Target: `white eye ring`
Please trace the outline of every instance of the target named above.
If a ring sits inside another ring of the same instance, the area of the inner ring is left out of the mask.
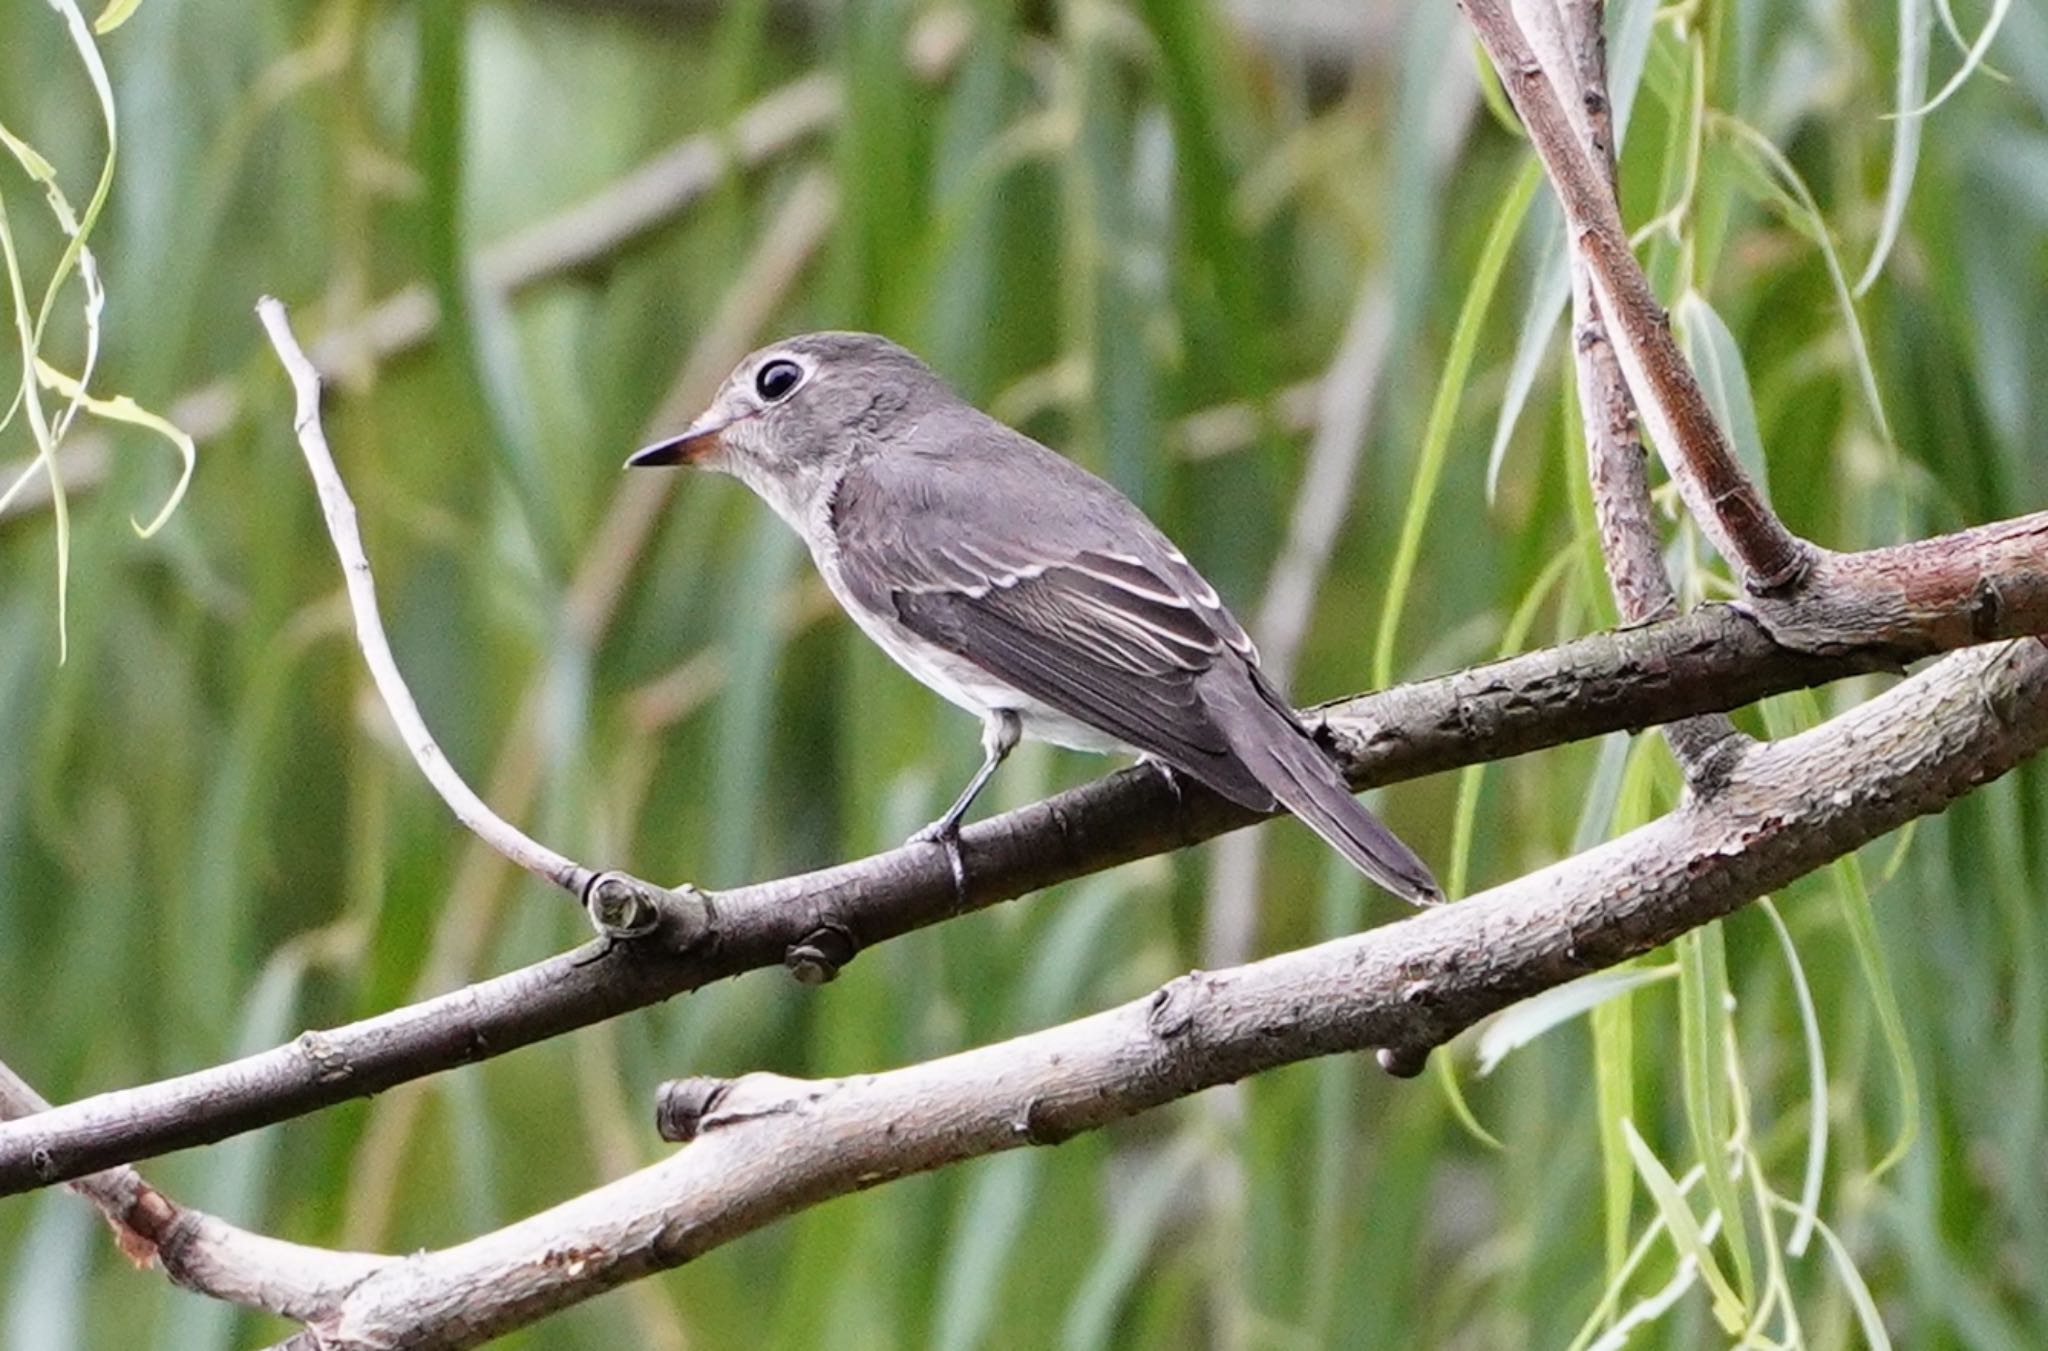
[[[775,358],[763,364],[756,373],[754,380],[755,393],[766,403],[776,403],[786,398],[802,384],[805,376],[804,368],[795,361],[785,358]]]

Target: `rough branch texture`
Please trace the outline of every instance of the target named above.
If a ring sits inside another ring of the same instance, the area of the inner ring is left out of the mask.
[[[138,1266],[157,1265],[176,1284],[223,1300],[287,1317],[305,1319],[336,1306],[350,1287],[388,1260],[373,1255],[332,1251],[285,1242],[243,1230],[208,1214],[180,1206],[148,1183],[132,1168],[123,1166],[76,1179],[69,1187],[99,1208],[124,1255]],[[0,1062],[0,1122],[48,1110],[50,1104],[5,1064]]]
[[[0,1194],[36,1188],[101,1168],[223,1138],[562,1033],[747,970],[798,959],[824,978],[863,947],[960,912],[945,863],[926,849],[899,849],[857,862],[721,893],[689,893],[675,902],[662,930],[628,944],[597,944],[442,996],[207,1070],[67,1104],[29,1120],[0,1125]],[[1817,656],[1783,649],[1735,608],[1710,607],[1665,623],[1604,635],[1326,706],[1321,712],[1354,786],[1375,786],[1693,713],[1727,708],[1891,664],[1890,650]],[[1179,804],[1154,773],[1126,771],[965,829],[969,908],[981,907],[1246,825],[1256,817],[1192,787]]]
[[[757,1073],[734,1081],[688,1080],[666,1087],[659,1115],[666,1134],[692,1141],[670,1159],[472,1242],[390,1261],[348,1292],[339,1307],[285,1346],[336,1351],[389,1347],[464,1348],[659,1268],[677,1265],[791,1212],[896,1177],[1027,1144],[1048,1144],[1221,1083],[1312,1056],[1390,1045],[1410,1057],[1516,1000],[1658,945],[1971,790],[2048,743],[2048,650],[2031,641],[1960,654],[1815,731],[1752,751],[1713,800],[1693,800],[1650,826],[1467,901],[1359,935],[1224,971],[1192,973],[1133,1003],[1045,1031],[891,1072],[813,1083]]]

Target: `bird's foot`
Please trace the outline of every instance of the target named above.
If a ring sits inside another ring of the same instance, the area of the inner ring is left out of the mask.
[[[1173,799],[1174,830],[1175,837],[1185,842],[1188,838],[1187,804],[1181,774],[1165,761],[1143,756],[1142,762],[1152,768],[1163,782]]]
[[[924,844],[937,844],[945,850],[954,890],[956,908],[964,908],[967,900],[966,871],[960,841],[960,828],[957,819],[947,816],[935,821],[912,834],[906,841],[906,847]]]

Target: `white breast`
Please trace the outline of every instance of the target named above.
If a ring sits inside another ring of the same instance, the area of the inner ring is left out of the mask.
[[[1010,686],[977,665],[915,634],[894,616],[867,611],[852,599],[845,585],[829,529],[809,531],[809,537],[820,542],[812,550],[815,563],[834,597],[862,631],[907,671],[946,700],[981,717],[996,709],[1018,712],[1024,736],[1075,749],[1098,752],[1129,750],[1122,742]]]
[[[807,541],[817,568],[835,599],[866,635],[903,668],[946,700],[981,717],[997,709],[1017,712],[1024,736],[1073,749],[1097,752],[1134,750],[1120,741],[1013,688],[980,667],[915,634],[891,614],[868,613],[852,599],[842,577],[830,516],[835,480],[819,477],[790,482],[759,471],[746,456],[723,456],[705,465],[741,478]]]

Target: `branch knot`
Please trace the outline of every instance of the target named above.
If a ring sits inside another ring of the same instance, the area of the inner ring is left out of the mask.
[[[858,943],[849,929],[836,921],[826,921],[786,950],[783,963],[795,980],[802,984],[816,986],[834,981],[842,967],[851,962],[858,953]]]
[[[1164,1042],[1184,1035],[1193,1025],[1196,1017],[1194,1005],[1198,996],[1198,985],[1203,973],[1197,969],[1158,988],[1151,997],[1147,1013],[1147,1026],[1153,1035]]]
[[[657,1091],[656,1124],[658,1133],[663,1140],[673,1143],[687,1143],[696,1138],[705,1125],[705,1121],[729,1095],[735,1081],[705,1076],[694,1076],[665,1082]]]

